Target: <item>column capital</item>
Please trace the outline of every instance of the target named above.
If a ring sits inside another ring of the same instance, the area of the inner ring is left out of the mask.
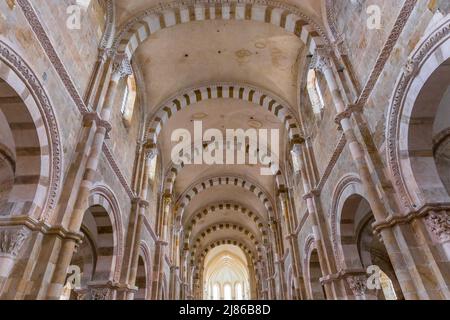
[[[112,74],[112,78],[118,80],[133,74],[131,63],[129,59],[125,54],[120,54],[122,55],[116,55],[113,59]]]
[[[136,204],[138,206],[144,208],[148,208],[150,205],[149,201],[146,200],[139,197],[136,197],[132,199],[132,202]]]
[[[0,229],[0,254],[9,255],[7,256],[15,257],[17,256],[25,241],[29,236],[31,232],[25,227],[9,227]]]
[[[359,113],[363,112],[363,105],[359,104],[349,104],[344,111],[338,114],[335,118],[335,123],[338,125],[340,125],[342,120],[344,119],[348,119],[355,113]]]
[[[331,69],[332,65],[331,55],[332,53],[332,48],[324,46],[316,48],[314,55],[311,62],[310,68],[319,71],[323,73],[326,69]]]
[[[312,199],[316,197],[320,196],[320,190],[314,189],[311,190],[307,193],[303,195],[303,199],[305,200]]]
[[[292,240],[290,239],[294,240],[298,239],[298,234],[296,233],[292,233],[285,236],[286,241],[287,240]]]
[[[83,121],[86,125],[88,123],[95,122],[97,126],[97,127],[101,127],[105,128],[107,133],[111,131],[112,130],[112,126],[111,123],[100,118],[100,115],[96,112],[88,112],[83,115]]]
[[[172,196],[171,194],[165,193],[163,196],[163,204],[166,206],[171,204],[172,202]]]
[[[364,275],[353,275],[355,276],[350,276],[346,279],[349,286],[355,296],[356,297],[360,297],[364,296],[367,289],[367,277]]]
[[[158,154],[158,150],[155,148],[147,148],[147,145],[145,151],[145,156],[146,160],[150,161],[154,159]]]

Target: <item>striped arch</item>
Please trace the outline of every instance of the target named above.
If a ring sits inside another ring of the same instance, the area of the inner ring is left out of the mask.
[[[175,164],[172,162],[170,162],[169,168],[166,172],[164,182],[164,190],[166,194],[172,194],[176,179],[179,173],[186,165],[184,161],[179,164]],[[275,177],[276,184],[278,189],[280,190],[285,188],[286,184],[284,176],[281,170],[275,164],[271,163],[269,168]],[[194,148],[194,144],[191,145],[191,151],[193,148],[193,153],[186,151],[182,156],[181,154],[180,159],[193,159],[193,154],[199,154],[199,147]],[[279,158],[279,155],[274,155],[270,149],[269,151],[272,156],[276,156],[279,164],[281,162]],[[227,144],[227,148],[229,147]],[[248,153],[248,149],[246,152]]]
[[[318,258],[317,248],[317,244],[313,234],[311,234],[306,237],[305,241],[304,250],[304,276],[307,293],[310,300],[325,300],[325,295],[322,289],[322,284],[321,286],[320,280],[323,276],[321,269],[320,262]]]
[[[196,224],[207,216],[212,215],[222,210],[233,210],[236,214],[240,214],[245,217],[251,219],[255,223],[259,230],[263,238],[263,242],[267,239],[268,233],[267,229],[267,225],[264,223],[259,215],[250,210],[245,206],[236,202],[230,201],[221,201],[207,206],[200,210],[195,214],[192,217],[184,230],[185,230],[185,244],[187,244],[190,237],[193,229]]]
[[[141,240],[140,244],[139,255],[138,269],[136,277],[135,284],[138,288],[138,292],[135,296],[135,300],[148,300],[151,294],[152,273],[151,256],[151,252],[148,246],[145,242]]]
[[[189,247],[195,250],[191,252],[191,257],[194,257],[196,251],[200,246],[205,238],[209,235],[220,230],[224,230],[237,231],[243,235],[251,241],[259,253],[261,251],[260,247],[260,243],[255,235],[251,231],[244,227],[240,225],[233,223],[228,223],[224,222],[208,226],[208,227],[200,231],[198,236],[194,239],[191,246]]]
[[[217,247],[224,245],[233,245],[238,247],[243,250],[243,251],[255,266],[258,259],[256,259],[254,251],[250,250],[246,244],[238,240],[224,239],[220,240],[215,240],[211,242],[207,245],[201,250],[199,255],[194,254],[191,260],[191,265],[198,266],[195,268],[197,275],[202,268],[204,260],[207,256],[208,252]]]
[[[326,36],[319,26],[294,6],[290,6],[284,3],[260,0],[232,1],[213,0],[203,1],[188,0],[181,3],[174,2],[166,5],[162,4],[148,9],[129,20],[118,34],[115,41],[114,48],[120,54],[126,54],[130,59],[141,43],[160,30],[181,24],[198,21],[215,20],[245,20],[275,25],[296,36],[305,44],[310,53],[314,52],[316,47],[327,43]]]
[[[181,110],[193,104],[203,101],[215,99],[234,99],[246,101],[263,108],[267,111],[275,115],[284,125],[287,131],[291,143],[297,143],[303,141],[299,123],[296,118],[292,113],[289,105],[280,98],[269,92],[244,84],[221,83],[187,89],[180,92],[157,108],[156,114],[149,121],[147,134],[151,144],[157,145],[157,140],[162,128],[170,119],[175,114]]]
[[[10,166],[10,174],[12,174],[11,189],[4,202],[0,207],[0,215],[27,215],[39,220],[45,220],[49,217],[56,202],[60,182],[62,163],[61,157],[62,153],[57,123],[53,108],[46,92],[40,82],[26,62],[4,42],[0,40],[0,111],[4,116],[12,135],[12,145],[3,147],[2,159],[6,159]]]
[[[123,256],[123,232],[120,208],[114,194],[106,186],[95,186],[92,190],[88,200],[88,210],[90,210],[95,220],[99,239],[97,246],[99,254],[98,253],[97,264],[101,269],[97,267],[96,274],[100,275],[102,280],[108,280],[119,281],[121,267]]]
[[[179,217],[182,217],[185,209],[193,199],[197,195],[203,191],[213,187],[229,185],[230,186],[236,186],[247,190],[255,194],[257,198],[261,201],[267,210],[270,217],[273,213],[273,208],[272,203],[269,196],[267,192],[265,191],[255,183],[248,180],[248,179],[235,176],[222,176],[216,177],[207,178],[193,185],[181,198],[179,202]]]
[[[333,246],[333,250],[337,264],[339,265],[341,269],[345,269],[351,265],[346,266],[347,262],[345,259],[349,254],[344,254],[344,247],[348,245],[345,252],[355,252],[355,248],[352,242],[354,217],[345,217],[345,220],[342,216],[345,202],[352,197],[358,196],[364,199],[366,198],[364,188],[360,179],[356,174],[348,174],[340,179],[335,188],[332,197],[332,203],[329,216],[330,216],[331,234]],[[343,244],[343,239],[345,240]]]

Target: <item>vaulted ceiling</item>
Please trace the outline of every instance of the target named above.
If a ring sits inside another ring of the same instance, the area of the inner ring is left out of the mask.
[[[164,169],[167,175],[174,166],[171,160],[171,151],[175,144],[170,139],[175,129],[188,129],[193,137],[193,121],[202,120],[203,130],[214,128],[221,130],[259,128],[280,130],[280,146],[268,145],[282,159],[287,157],[289,139],[285,124],[275,114],[243,98],[228,98],[228,94],[221,93],[219,98],[210,93],[208,98],[198,102],[193,100],[202,88],[214,88],[223,84],[236,87],[245,87],[263,92],[283,105],[283,112],[291,113],[294,121],[298,118],[299,74],[304,66],[298,65],[309,52],[310,39],[305,41],[304,21],[297,26],[304,29],[300,35],[289,32],[273,23],[246,20],[226,19],[208,19],[177,24],[154,31],[154,22],[147,18],[147,32],[142,25],[136,25],[138,43],[132,55],[143,76],[139,89],[145,91],[147,103],[145,107],[149,122],[166,106],[170,107],[176,97],[181,101],[189,96],[189,106],[169,115],[165,120],[157,139]],[[178,169],[173,188],[174,198],[181,204],[188,193],[192,195],[183,210],[182,222],[186,230],[190,230],[187,241],[192,247],[200,238],[201,242],[199,248],[223,239],[236,240],[255,249],[255,241],[261,245],[264,237],[262,227],[266,228],[271,215],[275,214],[276,208],[277,185],[275,176],[265,176],[260,173],[261,165],[186,165]],[[124,26],[132,17],[140,15],[148,8],[158,8],[155,12],[166,12],[164,8],[174,1],[150,0],[116,0],[118,24]],[[312,0],[279,1],[280,6],[289,5],[321,26],[322,1]],[[239,178],[239,183],[218,184],[210,186],[211,179],[224,179]],[[222,203],[235,203],[240,209],[224,206],[206,215],[208,208],[217,207]],[[196,185],[204,184],[210,187],[198,192]],[[255,195],[254,188],[258,188],[264,196]],[[290,29],[287,17],[286,28]],[[268,211],[268,204],[274,211]],[[189,5],[192,1],[182,2]],[[148,35],[142,36],[145,31]]]

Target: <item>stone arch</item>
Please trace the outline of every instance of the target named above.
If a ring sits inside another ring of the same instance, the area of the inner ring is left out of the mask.
[[[194,277],[199,277],[199,273],[203,270],[204,259],[205,259],[209,251],[217,247],[224,245],[233,245],[239,247],[244,253],[248,260],[248,263],[251,263],[254,267],[259,260],[260,256],[256,257],[254,251],[248,248],[246,244],[238,240],[232,239],[222,239],[216,240],[209,242],[198,254],[198,250],[195,250],[193,257],[190,264],[196,266],[195,271],[193,274]],[[255,269],[256,274],[259,271]]]
[[[348,272],[365,277],[366,269],[372,265],[376,265],[391,278],[396,289],[397,296],[401,297],[402,293],[388,254],[382,242],[379,241],[372,228],[375,219],[359,178],[355,175],[347,175],[342,178],[335,189],[331,211],[330,220],[332,231],[333,250],[339,271],[344,274]],[[373,291],[366,291],[364,295],[366,299],[377,299],[377,292]],[[378,292],[378,299],[383,295]],[[356,295],[352,288],[351,292]]]
[[[97,210],[91,211],[94,217],[97,227],[97,231],[102,237],[113,241],[107,241],[100,243],[99,252],[104,253],[100,258],[108,262],[103,265],[108,265],[112,268],[108,278],[110,280],[119,281],[120,273],[123,257],[124,242],[122,216],[117,199],[112,191],[108,187],[101,185],[96,185],[91,191],[91,193],[88,199],[88,208],[97,208]],[[105,274],[108,270],[104,270]]]
[[[164,186],[163,186],[165,194],[172,194],[176,179],[178,175],[181,171],[186,165],[185,161],[181,161],[181,164],[176,164],[171,161],[166,172],[164,176]],[[271,163],[269,168],[275,177],[275,181],[278,189],[284,189],[286,185],[286,181],[285,177],[282,173],[282,170],[278,166],[273,163]],[[192,143],[190,148],[192,152],[186,152],[179,158],[184,159],[191,159],[191,164],[193,161],[193,155],[200,153],[199,147],[195,147],[195,143]],[[281,162],[279,156],[274,154],[272,150],[271,151],[268,145],[268,153],[269,151],[273,160],[274,155],[280,165]],[[248,151],[245,152],[248,154]]]
[[[219,211],[224,210],[234,210],[237,214],[241,214],[250,219],[255,223],[259,230],[263,238],[263,239],[268,236],[268,232],[266,223],[262,219],[259,214],[253,212],[243,205],[233,201],[221,201],[206,206],[199,210],[193,215],[184,229],[185,231],[185,244],[190,237],[193,228],[199,221],[207,216]]]
[[[219,0],[209,1],[188,0],[182,3],[174,2],[160,5],[150,8],[130,19],[116,36],[114,48],[118,54],[124,54],[130,58],[141,44],[153,34],[160,30],[180,24],[197,21],[216,20],[244,20],[271,24],[277,26],[298,37],[305,45],[310,53],[314,52],[315,48],[328,42],[325,34],[317,24],[295,7],[281,2],[260,0],[256,1],[251,0],[239,1],[223,1]]]
[[[305,249],[304,247],[305,256],[304,269],[306,282],[307,291],[310,299],[315,300],[325,300],[326,298],[324,290],[322,285],[320,281],[323,276],[317,251],[317,246],[313,235],[309,235],[305,241]]]
[[[46,220],[51,217],[51,212],[56,203],[61,176],[62,161],[61,154],[62,154],[58,127],[53,108],[44,88],[27,63],[11,48],[4,42],[0,40],[0,73],[2,92],[0,107],[6,121],[11,129],[15,149],[7,155],[8,162],[12,163],[12,170],[14,174],[14,183],[0,215],[27,215],[39,220]],[[14,133],[20,131],[20,136]],[[5,158],[5,151],[2,158]]]
[[[420,108],[421,101],[416,98],[427,88],[428,82],[441,65],[450,58],[450,16],[447,16],[430,32],[420,41],[410,56],[406,65],[398,78],[388,112],[386,130],[388,166],[394,181],[394,185],[406,212],[419,208],[427,203],[440,202],[444,199],[448,202],[449,200],[435,167],[435,163],[430,162],[432,150],[432,138],[429,134],[431,129],[422,123],[415,121],[428,117],[436,117],[434,107]],[[422,142],[411,140],[411,135],[415,132],[420,132]],[[433,92],[434,99],[439,96],[439,92]]]
[[[191,247],[195,252],[197,248],[199,248],[201,244],[205,237],[219,230],[232,230],[237,231],[249,239],[249,241],[253,243],[258,252],[260,244],[257,237],[249,230],[243,226],[233,223],[222,222],[222,223],[213,224],[198,232],[198,235],[193,239]]]
[[[257,198],[261,201],[267,210],[268,214],[271,215],[273,214],[273,209],[272,202],[268,193],[255,183],[250,181],[246,178],[243,178],[235,176],[221,176],[219,177],[214,177],[203,179],[201,182],[195,183],[180,197],[179,204],[179,216],[182,217],[185,209],[196,195],[207,189],[217,186],[224,185],[232,185],[243,188],[255,194]]]
[[[342,219],[341,215],[342,213],[342,208],[346,199],[347,199],[353,195],[359,195],[363,198],[365,198],[365,193],[360,178],[355,174],[350,174],[341,178],[341,179],[337,184],[334,190],[332,198],[332,204],[329,216],[330,216],[331,234],[334,255],[337,263],[341,269],[345,269],[344,254],[341,245],[341,230],[340,226]]]
[[[152,276],[151,272],[152,268],[151,261],[151,254],[150,250],[145,242],[141,240],[139,251],[139,256],[138,267],[135,284],[138,288],[138,291],[135,296],[135,300],[148,300],[150,296],[151,292],[151,288],[150,288]]]
[[[273,114],[283,123],[287,131],[291,143],[297,143],[303,141],[299,123],[288,104],[274,94],[261,89],[244,84],[222,83],[214,84],[186,89],[178,93],[159,106],[147,125],[147,134],[150,142],[156,145],[158,137],[164,125],[174,114],[191,105],[203,101],[215,99],[235,99],[249,102],[261,107]]]

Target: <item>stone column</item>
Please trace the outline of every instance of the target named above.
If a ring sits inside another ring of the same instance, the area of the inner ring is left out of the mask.
[[[299,166],[300,175],[302,179],[303,187],[305,195],[304,196],[304,200],[306,201],[307,209],[310,214],[313,224],[313,228],[314,236],[317,247],[317,251],[321,269],[324,276],[332,273],[327,253],[327,249],[323,240],[321,226],[315,202],[315,194],[310,185],[306,171],[306,167],[302,155],[301,145],[295,144],[291,153],[293,154]],[[330,283],[323,285],[328,299],[334,299],[336,295]]]
[[[128,280],[128,283],[133,287],[135,284],[138,267],[141,232],[144,219],[145,219],[146,211],[148,209],[149,205],[147,198],[149,182],[149,178],[151,167],[151,163],[153,159],[158,155],[155,149],[151,149],[146,152],[144,170],[141,191],[140,189],[139,204],[138,202],[139,210],[139,214],[137,220],[134,238],[134,242],[132,252],[132,258],[130,272]],[[131,301],[134,297],[133,293],[129,298]]]
[[[281,205],[284,215],[285,220],[287,225],[288,235],[285,237],[289,244],[289,248],[292,256],[292,263],[296,296],[303,299],[304,295],[303,288],[305,288],[303,278],[300,271],[301,261],[299,254],[299,251],[297,239],[297,235],[295,232],[295,228],[292,215],[289,209],[289,205],[288,196],[287,192],[281,192],[279,196]]]
[[[88,107],[92,109],[94,105],[97,106],[99,96],[100,96],[102,91],[101,82],[102,77],[106,75],[105,68],[105,64],[107,60],[110,53],[109,49],[99,49],[99,54],[96,62],[94,66],[93,75],[92,77],[85,95],[85,102]]]
[[[72,214],[64,217],[63,224],[68,226],[69,231],[77,232],[80,230],[85,211],[87,208],[87,202],[92,186],[95,181],[95,174],[97,169],[106,135],[110,128],[109,122],[111,115],[120,79],[132,73],[131,67],[128,60],[123,59],[113,63],[113,73],[108,88],[104,104],[97,122],[97,126],[93,142],[88,157],[84,175],[77,196]],[[65,240],[62,244],[49,287],[46,296],[47,299],[58,299],[62,291],[68,267],[75,249],[76,242],[72,240]]]
[[[378,192],[374,181],[370,172],[368,164],[365,157],[365,152],[356,137],[352,122],[350,118],[353,113],[358,110],[358,106],[349,106],[346,108],[338,87],[332,68],[331,56],[326,48],[317,48],[315,58],[314,67],[320,71],[324,76],[332,96],[333,102],[338,114],[336,118],[340,125],[344,133],[353,160],[358,170],[359,176],[365,189],[368,200],[376,222],[380,222],[385,221],[388,217],[388,210],[384,205]],[[417,299],[417,295],[411,291],[411,286],[414,282],[406,267],[405,261],[392,229],[383,229],[380,233],[397,275],[404,291],[411,292],[410,298]]]
[[[152,300],[158,300],[159,296],[158,295],[160,287],[160,282],[162,270],[164,255],[164,249],[168,244],[167,242],[162,240],[158,240],[155,244],[156,245],[155,250],[154,266],[153,270],[152,291]]]
[[[176,293],[177,281],[179,269],[179,267],[175,265],[173,265],[170,267],[170,271],[169,290],[169,299],[171,300],[175,300],[176,298]]]

